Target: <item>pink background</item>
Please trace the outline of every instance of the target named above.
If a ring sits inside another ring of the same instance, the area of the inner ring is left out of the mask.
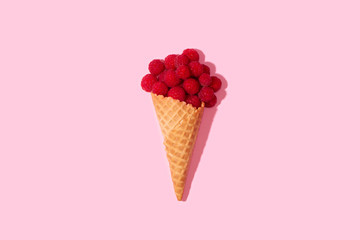
[[[360,163],[360,43],[359,1],[219,1],[168,1],[0,1],[0,240],[21,239],[231,239],[360,239]],[[200,48],[205,54],[206,60],[215,64],[216,71],[227,80],[226,95],[217,109],[206,110],[194,156],[196,166],[192,166],[191,173],[194,177],[186,202],[178,202],[173,191],[160,133],[150,96],[140,89],[140,79],[147,71],[147,63],[154,58],[163,58],[170,53],[178,53],[188,47]]]

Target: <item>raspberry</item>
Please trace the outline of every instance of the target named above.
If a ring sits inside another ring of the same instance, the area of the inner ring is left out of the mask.
[[[152,91],[152,93],[159,95],[167,96],[166,95],[168,91],[168,88],[165,83],[158,81],[157,82],[153,84]]]
[[[196,61],[193,61],[189,63],[190,70],[192,75],[196,77],[199,77],[203,72],[203,67],[201,63],[200,65],[200,63]]]
[[[215,106],[217,102],[217,98],[215,94],[214,96],[209,102],[205,103],[205,107],[209,107],[208,108]]]
[[[204,73],[199,77],[199,81],[202,86],[210,86],[212,83],[212,79],[209,74]]]
[[[148,74],[146,75],[142,78],[141,85],[142,89],[146,91],[147,92],[151,92],[152,88],[155,82],[156,84],[157,80],[155,76],[151,74]]]
[[[168,87],[173,87],[181,83],[181,79],[177,77],[175,71],[170,69],[166,71],[164,75],[164,81]]]
[[[186,49],[183,51],[183,55],[186,55],[190,60],[191,61],[199,61],[199,56],[198,52],[194,49]]]
[[[189,78],[184,81],[183,86],[184,89],[187,93],[192,95],[198,93],[200,88],[200,85],[198,81],[192,78]]]
[[[168,97],[172,97],[174,99],[181,100],[179,101],[184,101],[186,96],[186,94],[183,88],[179,86],[178,86],[171,88],[168,92]]]
[[[188,65],[190,61],[189,60],[187,56],[183,55],[178,55],[175,59],[175,66],[178,67],[182,65]]]
[[[214,96],[214,92],[212,88],[208,87],[203,87],[200,91],[198,95],[201,101],[205,102],[206,103],[212,100],[215,95]]]
[[[185,103],[191,104],[195,107],[197,108],[201,106],[201,102],[198,96],[194,95],[188,95],[185,100],[187,102]]]
[[[207,65],[203,64],[203,72],[209,74],[210,74],[210,69]]]
[[[165,65],[166,69],[173,69],[175,70],[176,68],[175,63],[175,59],[177,56],[177,54],[173,54],[169,55],[166,57],[164,63],[165,61]]]
[[[221,80],[217,77],[216,76],[212,76],[211,79],[212,79],[212,83],[211,83],[210,87],[213,88],[214,92],[216,92],[220,89],[222,84]]]
[[[149,64],[148,68],[150,72],[151,73],[155,75],[157,75],[164,71],[165,67],[163,62],[161,60],[157,59],[153,60],[149,63]]]
[[[158,80],[164,82],[164,79],[166,71],[164,71],[158,75]]]
[[[190,77],[190,68],[189,70],[188,66],[182,65],[180,66],[176,69],[176,76],[182,79],[186,79]]]

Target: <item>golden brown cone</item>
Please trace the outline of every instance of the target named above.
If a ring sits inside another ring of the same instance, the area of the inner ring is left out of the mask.
[[[151,93],[153,102],[162,133],[164,137],[164,143],[168,161],[169,161],[170,170],[176,196],[179,201],[181,201],[183,195],[187,174],[188,167],[196,139],[204,108],[204,103],[198,108],[196,108],[191,105],[181,101],[176,100],[170,97],[165,97]]]

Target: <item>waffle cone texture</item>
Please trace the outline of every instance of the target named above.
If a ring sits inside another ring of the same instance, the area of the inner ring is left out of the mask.
[[[151,93],[152,98],[156,113],[164,139],[164,143],[171,174],[173,184],[176,196],[179,201],[181,201],[183,194],[189,165],[202,117],[204,108],[204,102],[198,109],[189,104],[172,98]]]

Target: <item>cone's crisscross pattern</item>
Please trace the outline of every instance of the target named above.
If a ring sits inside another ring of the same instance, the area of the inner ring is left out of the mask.
[[[152,99],[164,138],[164,143],[171,172],[171,174],[175,192],[178,200],[182,199],[187,173],[189,163],[196,139],[204,108],[204,102],[200,108],[193,107],[192,105],[176,100],[172,98],[159,95],[152,94]]]

